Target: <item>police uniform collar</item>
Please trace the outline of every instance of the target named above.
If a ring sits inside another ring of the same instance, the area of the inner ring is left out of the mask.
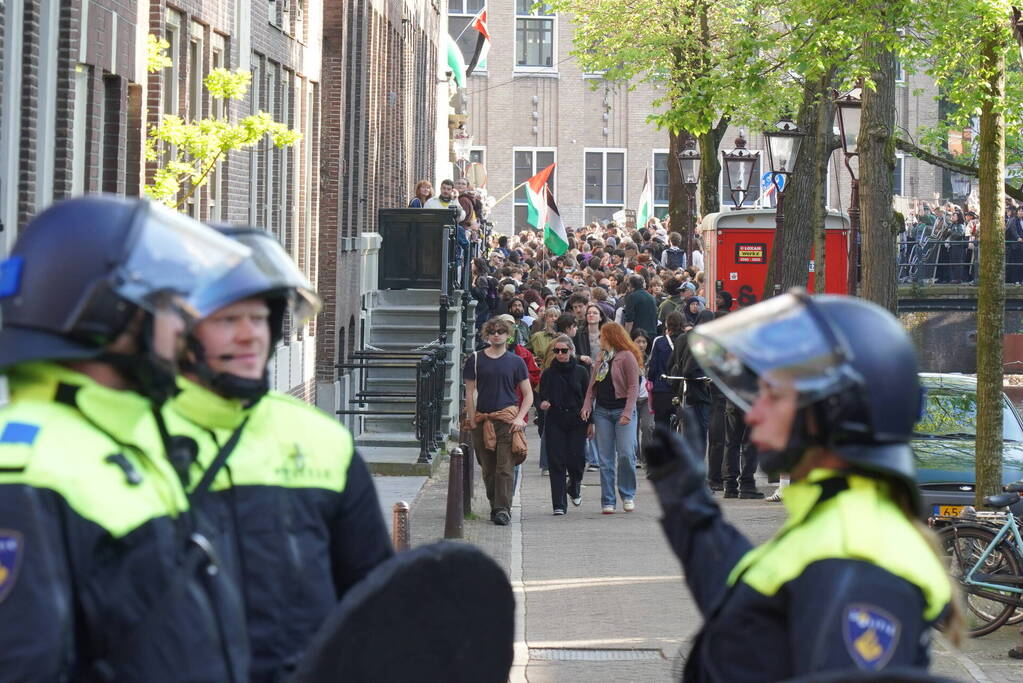
[[[14,366],[8,370],[12,400],[33,400],[63,403],[78,410],[87,418],[122,443],[139,444],[147,440],[139,430],[150,433],[154,425],[147,419],[152,417],[151,403],[147,398],[133,391],[113,389],[100,384],[86,375],[59,364],[47,362],[32,362]]]
[[[190,421],[203,427],[221,429],[235,429],[253,409],[245,407],[245,402],[239,399],[225,398],[197,383],[180,376],[177,381],[180,392],[171,402],[172,409]]]

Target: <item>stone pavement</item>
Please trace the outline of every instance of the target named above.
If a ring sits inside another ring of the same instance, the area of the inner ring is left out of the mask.
[[[642,475],[634,513],[600,514],[598,472],[585,474],[582,505],[557,518],[551,514],[549,479],[541,476],[538,467],[539,443],[534,429],[529,428],[530,456],[524,465],[510,527],[499,527],[489,522],[489,508],[477,469],[473,510],[478,517],[464,522],[465,539],[490,554],[509,574],[518,602],[516,658],[511,678],[514,682],[669,681],[679,679],[683,658],[702,620],[683,582],[679,564],[664,539],[658,523],[659,509],[650,486]],[[968,641],[960,652],[938,637],[932,672],[964,681],[998,682],[1023,680],[1023,663],[1008,659],[1005,653],[1015,642],[1015,628],[1007,627],[987,637]],[[443,463],[436,476],[426,482],[411,509],[411,526],[413,546],[443,537],[448,465]],[[762,501],[721,500],[726,516],[756,544],[768,539],[785,518],[783,506]]]

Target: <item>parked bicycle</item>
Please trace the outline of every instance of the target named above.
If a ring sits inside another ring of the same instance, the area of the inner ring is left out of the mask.
[[[1005,493],[984,498],[984,506],[1005,512],[971,512],[969,507],[963,516],[952,518],[932,518],[932,524],[938,527],[937,532],[940,544],[949,562],[949,573],[960,582],[966,604],[967,629],[971,637],[984,636],[1005,625],[1023,621],[1023,540],[1019,522],[1009,508],[1021,500],[1023,481],[1004,486]]]

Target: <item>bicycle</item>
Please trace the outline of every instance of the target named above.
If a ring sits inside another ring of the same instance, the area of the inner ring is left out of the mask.
[[[985,506],[998,509],[1005,508],[1005,513],[978,513],[973,517],[954,518],[937,532],[941,548],[949,562],[949,572],[959,583],[963,591],[967,608],[967,629],[970,637],[982,637],[1009,623],[1017,623],[1023,619],[1023,613],[1016,613],[1023,605],[1023,539],[1017,519],[1008,508],[1022,500],[1023,481],[1002,487],[1007,493],[984,498]]]

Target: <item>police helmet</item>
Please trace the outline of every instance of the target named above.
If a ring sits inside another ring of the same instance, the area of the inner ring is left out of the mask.
[[[834,450],[854,467],[891,476],[904,484],[911,499],[916,502],[915,466],[909,442],[922,408],[923,393],[919,382],[916,355],[908,335],[894,316],[876,304],[854,297],[827,295],[811,297],[801,290],[794,290],[695,328],[688,337],[692,353],[708,375],[743,411],[749,409],[758,391],[758,379],[782,374],[792,381],[798,393],[798,406],[814,414],[815,430],[806,431],[805,420],[796,428],[784,457],[765,457],[765,465],[776,471],[790,471],[810,446],[821,445]]]
[[[251,298],[259,298],[265,300],[270,310],[270,356],[283,336],[285,314],[290,312],[296,324],[302,325],[320,310],[320,301],[312,286],[278,242],[270,234],[257,228],[222,225],[211,225],[220,233],[248,247],[250,256],[190,300],[201,319],[224,307]],[[267,370],[260,379],[251,379],[214,371],[208,362],[201,343],[193,333],[188,340],[189,354],[182,364],[184,368],[195,372],[205,384],[224,396],[255,402],[269,390],[269,375]]]
[[[188,298],[241,262],[249,250],[242,245],[227,239],[190,218],[155,203],[98,194],[61,201],[41,212],[25,226],[8,259],[0,265],[0,308],[3,324],[0,334],[0,368],[34,360],[65,360],[101,357],[106,346],[125,331],[139,309],[151,313],[169,302],[188,318],[195,315]]]

